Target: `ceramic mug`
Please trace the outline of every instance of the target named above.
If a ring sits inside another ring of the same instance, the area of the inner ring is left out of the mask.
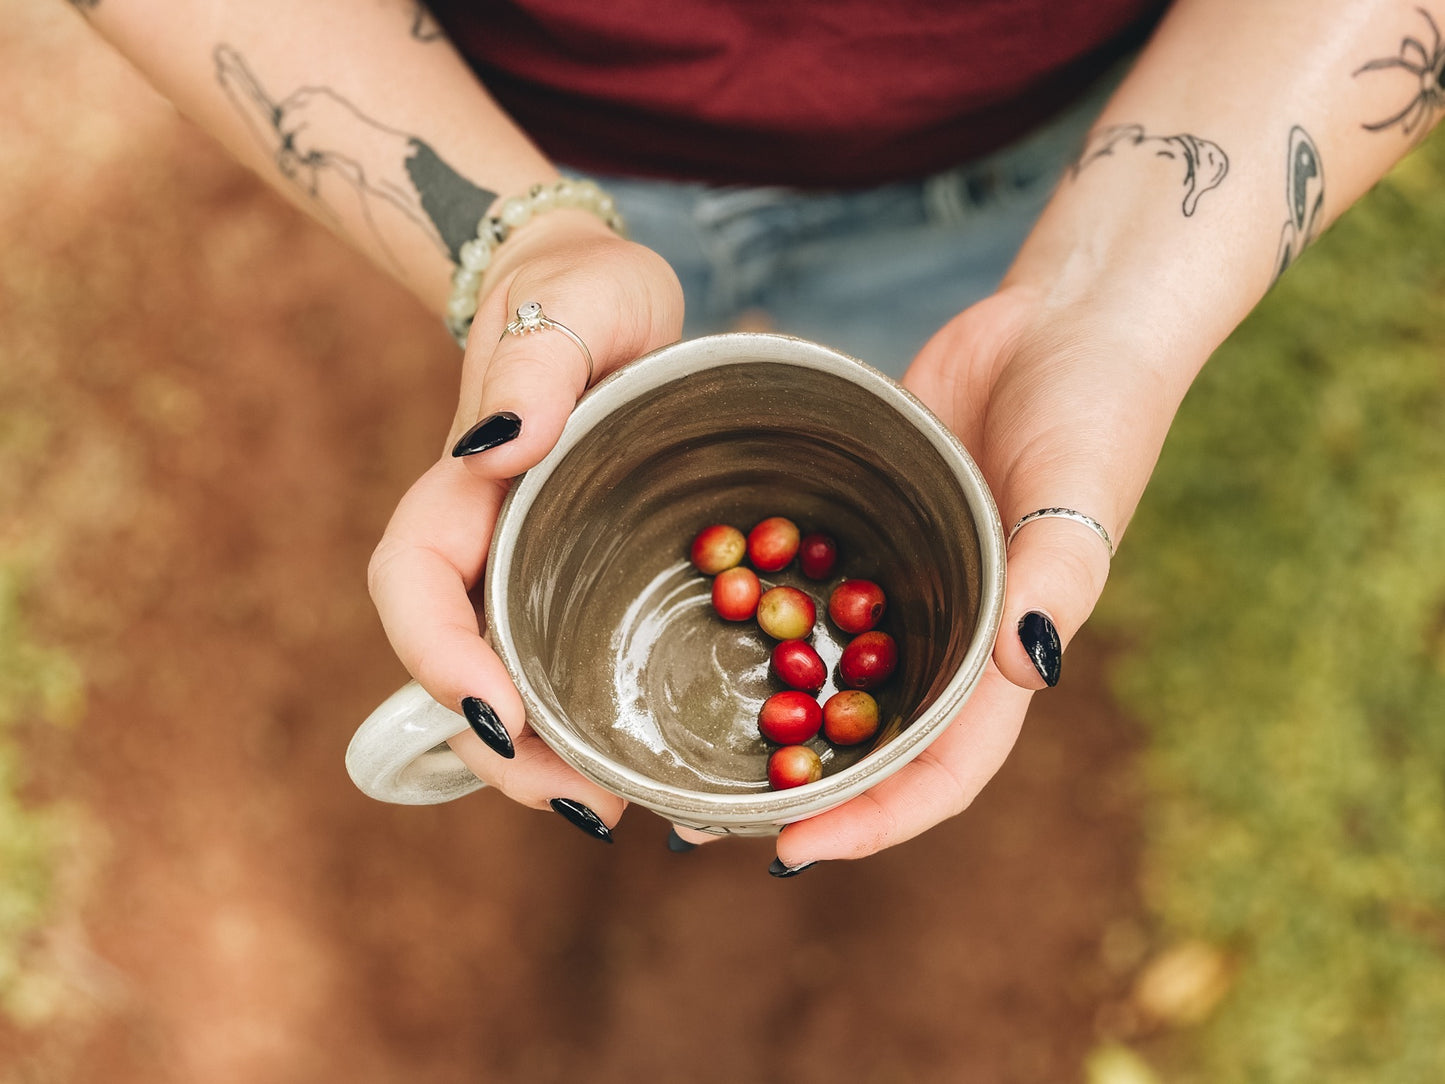
[[[996,507],[979,471],[956,437],[910,393],[875,369],[819,344],[772,334],[736,333],[683,341],[656,351],[610,375],[580,400],[553,452],[512,484],[495,528],[485,578],[485,629],[525,704],[529,726],[568,764],[603,787],[680,824],[714,833],[765,834],[840,804],[889,776],[917,755],[949,725],[983,674],[998,630],[1004,595],[1005,549]],[[764,766],[771,747],[757,732],[758,707],[781,684],[767,672],[771,643],[752,622],[725,623],[710,608],[710,582],[687,562],[690,541],[702,527],[721,521],[743,529],[776,514],[836,538],[840,561],[830,581],[810,582],[794,569],[762,576],[765,586],[788,583],[813,595],[820,614],[813,641],[831,670],[847,638],[825,618],[828,592],[842,577],[871,579],[883,586],[889,603],[880,627],[898,642],[899,668],[876,692],[884,725],[874,740],[846,750],[815,739],[826,770],[821,781],[786,790],[769,790]],[[437,704],[413,681],[384,703],[359,727],[347,753],[347,768],[362,791],[381,800],[412,804],[447,801],[483,786],[444,743],[468,726],[454,705]]]

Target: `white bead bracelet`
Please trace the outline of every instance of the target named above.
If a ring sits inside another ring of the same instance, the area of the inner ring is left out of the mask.
[[[496,212],[483,218],[478,224],[476,237],[461,246],[458,265],[452,276],[452,287],[446,310],[445,325],[459,345],[465,348],[468,333],[476,313],[482,279],[496,249],[516,230],[537,215],[560,208],[574,208],[592,213],[621,236],[626,236],[625,223],[612,198],[593,181],[564,179],[550,185],[535,184],[524,195],[507,198],[497,207]]]

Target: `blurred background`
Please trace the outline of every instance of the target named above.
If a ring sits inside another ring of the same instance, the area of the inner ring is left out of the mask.
[[[634,809],[609,847],[487,791],[440,808],[387,807],[363,798],[345,778],[341,755],[355,725],[404,679],[365,596],[364,565],[399,495],[437,454],[453,406],[458,355],[438,321],[225,157],[92,36],[68,5],[0,0],[0,566],[0,1082],[621,1081],[1338,1082],[1438,1082],[1445,1064],[1445,192],[1445,141],[1426,143],[1327,235],[1218,354],[1186,402],[1095,621],[1071,648],[1060,688],[1039,698],[1014,756],[969,813],[889,853],[780,881],[766,876],[770,843],[740,840],[674,856],[664,822]]]

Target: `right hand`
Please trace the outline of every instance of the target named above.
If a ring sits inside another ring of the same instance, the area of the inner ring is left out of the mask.
[[[478,698],[489,706],[505,730],[516,757],[505,759],[468,729],[449,740],[453,750],[481,780],[525,805],[544,810],[555,799],[583,805],[606,825],[614,825],[626,807],[624,800],[588,781],[563,762],[526,724],[524,706],[500,659],[482,637],[479,592],[493,530],[510,479],[536,464],[552,449],[587,382],[586,360],[570,338],[553,330],[518,336],[502,334],[520,304],[538,300],[547,315],[570,327],[588,345],[594,360],[594,382],[630,361],[680,337],[683,311],[681,288],[671,268],[653,251],[618,238],[585,212],[557,210],[528,223],[497,249],[466,349],[458,409],[441,457],[404,495],[373,556],[369,572],[370,590],[391,644],[404,665],[435,700],[459,712],[463,698]],[[521,419],[516,437],[478,454],[457,458],[450,453],[457,440],[478,422],[505,411]],[[588,829],[606,839],[606,828]]]

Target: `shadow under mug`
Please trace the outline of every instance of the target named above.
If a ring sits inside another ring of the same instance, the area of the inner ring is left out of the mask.
[[[682,825],[710,832],[761,835],[845,802],[905,766],[948,726],[981,678],[999,628],[1004,592],[1004,541],[996,507],[978,468],[954,435],[910,393],[871,367],[816,343],[771,334],[735,333],[682,341],[649,354],[609,376],[580,400],[553,452],[514,483],[500,513],[489,556],[484,591],[487,636],[523,698],[530,727],[568,764],[601,786]],[[826,768],[822,780],[786,791],[768,789],[765,764],[772,746],[757,732],[757,708],[780,684],[767,671],[771,644],[753,622],[725,623],[711,610],[709,581],[687,562],[689,543],[701,527],[721,521],[743,529],[774,514],[835,537],[840,555],[837,574],[823,583],[807,582],[794,568],[762,577],[765,586],[786,583],[811,593],[820,613],[813,641],[831,670],[847,638],[824,616],[829,589],[844,577],[878,581],[889,601],[881,627],[898,641],[899,669],[876,693],[884,725],[874,740],[849,749],[814,740]],[[444,743],[468,724],[412,681],[387,700],[359,727],[347,753],[347,768],[362,791],[383,801],[422,805],[450,800],[483,786]]]

